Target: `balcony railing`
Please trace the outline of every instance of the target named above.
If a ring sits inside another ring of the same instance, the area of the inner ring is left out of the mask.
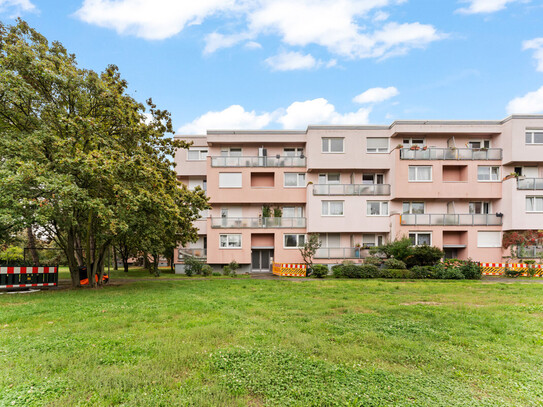
[[[180,248],[182,249],[178,249],[178,260],[184,260],[185,257],[193,257],[200,258],[202,259],[207,257],[207,249],[203,248]]]
[[[401,225],[405,225],[414,226],[418,225],[437,226],[497,226],[502,225],[502,218],[497,216],[494,214],[401,214]]]
[[[543,190],[543,178],[518,178],[517,181],[517,189],[520,190]]]
[[[306,167],[306,157],[284,156],[246,156],[236,157],[216,156],[211,158],[211,166],[214,167]]]
[[[441,148],[429,147],[424,149],[413,150],[409,148],[404,148],[400,149],[400,158],[404,160],[502,160],[502,149],[500,148],[479,149],[463,148]]]
[[[313,187],[313,195],[325,195],[327,196],[332,195],[390,195],[390,184],[315,184]]]
[[[543,257],[543,246],[517,246],[517,257],[522,258],[539,258]]]
[[[289,217],[260,218],[228,217],[217,218],[211,218],[211,224],[212,228],[306,228],[306,218],[300,217],[289,218]]]
[[[340,248],[320,247],[316,252],[314,258],[317,259],[362,259],[369,256],[369,249],[357,248]]]

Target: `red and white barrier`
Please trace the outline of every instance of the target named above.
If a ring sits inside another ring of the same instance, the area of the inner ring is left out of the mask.
[[[0,268],[0,289],[20,288],[41,287],[57,286],[58,282],[58,267],[37,267],[33,266],[25,267],[14,267],[4,266]]]

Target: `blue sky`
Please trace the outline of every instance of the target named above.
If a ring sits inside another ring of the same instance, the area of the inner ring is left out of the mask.
[[[513,113],[543,114],[543,3],[539,0],[177,0],[0,0],[0,14],[4,24],[13,24],[15,16],[21,16],[50,40],[58,40],[77,56],[80,66],[100,71],[110,64],[117,64],[130,86],[130,93],[142,103],[150,96],[158,106],[171,112],[178,133],[203,133],[207,129],[305,129],[308,124],[390,124],[393,120],[474,119],[499,120]]]

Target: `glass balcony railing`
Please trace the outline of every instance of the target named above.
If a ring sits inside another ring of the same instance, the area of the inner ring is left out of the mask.
[[[306,228],[306,218],[302,217],[293,217],[295,218],[283,217],[266,218],[258,217],[254,218],[236,217],[226,217],[222,218],[211,218],[211,224],[212,228]]]
[[[186,257],[206,258],[207,254],[207,249],[203,248],[180,248],[182,249],[178,249],[178,260],[182,260]]]
[[[516,256],[520,258],[539,258],[543,257],[543,246],[516,246],[517,252]]]
[[[401,225],[414,226],[420,225],[435,226],[497,226],[502,225],[502,218],[497,216],[494,214],[401,214]]]
[[[502,160],[502,149],[498,148],[481,149],[461,148],[443,148],[429,147],[425,149],[421,148],[417,150],[413,150],[409,148],[404,148],[400,149],[400,158],[404,160]]]
[[[390,184],[315,184],[313,187],[313,194],[316,195],[370,195],[390,195]]]
[[[362,259],[369,256],[369,249],[359,248],[342,248],[320,247],[316,252],[314,258],[317,259]]]
[[[543,190],[543,178],[517,178],[517,189],[520,190]]]
[[[214,167],[306,167],[306,157],[284,156],[247,156],[235,157],[217,156],[215,157],[211,157],[211,166]]]

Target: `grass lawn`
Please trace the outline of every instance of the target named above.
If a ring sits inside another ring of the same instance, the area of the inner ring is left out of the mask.
[[[191,279],[159,280],[133,281],[97,290],[60,290],[30,294],[0,295],[0,406],[70,405],[93,406],[125,405],[130,406],[211,405],[358,406],[543,406],[543,284],[485,284],[479,281],[443,281],[317,280]]]

